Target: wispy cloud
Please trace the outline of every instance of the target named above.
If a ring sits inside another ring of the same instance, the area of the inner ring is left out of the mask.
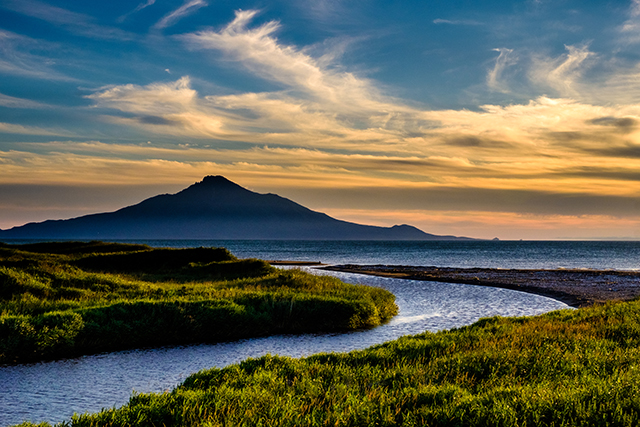
[[[154,28],[159,29],[163,29],[169,27],[173,25],[181,19],[196,12],[199,9],[203,7],[208,6],[207,2],[203,0],[185,0],[184,4],[177,9],[166,15],[159,21],[154,25]]]
[[[54,50],[59,47],[52,43],[37,40],[8,31],[0,30],[0,73],[4,73],[26,77],[49,80],[68,81],[76,80],[54,70],[55,61],[53,58],[31,53],[31,51]]]
[[[600,100],[606,102],[612,102],[624,104],[636,103],[640,97],[640,63],[630,68],[618,68],[606,78],[606,80],[600,87],[596,87],[598,91],[597,95]]]
[[[137,7],[132,10],[121,16],[117,19],[117,22],[121,23],[125,21],[128,17],[146,8],[155,4],[156,0],[147,0],[146,2],[140,3]]]
[[[4,94],[0,93],[0,106],[5,107],[11,108],[30,109],[42,109],[51,108],[51,106],[30,100],[26,99],[9,96]]]
[[[75,137],[76,135],[71,132],[62,129],[44,128],[20,125],[0,122],[0,133],[31,135],[61,136],[68,137]]]
[[[396,100],[382,95],[369,80],[332,66],[330,59],[339,56],[326,53],[316,58],[296,47],[283,45],[273,36],[279,27],[279,23],[271,21],[255,28],[248,28],[248,24],[256,15],[258,11],[238,11],[234,20],[220,31],[205,31],[179,37],[195,48],[219,50],[260,78],[281,84],[283,91],[218,96],[214,95],[201,96],[191,89],[188,77],[172,83],[161,83],[144,86],[129,85],[113,87],[90,96],[98,106],[110,107],[145,117],[154,116],[164,120],[142,120],[138,117],[131,118],[113,117],[114,121],[140,126],[150,130],[160,131],[157,125],[162,124],[164,132],[265,143],[337,146],[344,143],[362,146],[366,144],[372,149],[390,149],[395,143],[403,143],[396,135],[420,134],[422,126],[429,126],[413,109]]]
[[[105,39],[130,40],[136,37],[133,34],[114,27],[100,25],[95,23],[92,17],[35,0],[7,0],[3,3],[2,7],[24,15],[43,20],[50,23],[64,28],[73,33],[92,38]]]
[[[340,17],[340,13],[344,11],[344,5],[342,0],[317,0],[317,1],[301,4],[298,5],[317,19],[324,21],[329,20],[334,20]]]
[[[585,70],[591,66],[591,60],[595,58],[596,54],[590,51],[588,46],[571,46],[569,45],[564,47],[569,52],[557,58],[538,57],[533,59],[533,66],[530,72],[530,78],[536,83],[550,87],[554,89],[562,96],[579,97],[580,93],[578,86]]]
[[[227,127],[222,125],[226,122],[220,118],[221,113],[210,103],[199,98],[197,92],[190,87],[190,80],[187,76],[174,82],[166,83],[157,83],[145,86],[130,85],[114,86],[88,96],[100,107],[111,108],[133,114],[133,117],[111,117],[110,121],[140,127],[153,132],[160,132],[177,136],[210,137],[221,139],[234,136],[239,132],[230,131],[234,120],[230,117]]]
[[[319,103],[309,108],[318,107],[325,110],[330,104],[333,115],[340,114],[347,120],[359,121],[368,120],[377,115],[376,120],[386,122],[395,120],[387,114],[390,107],[397,112],[403,111],[398,102],[391,106],[372,82],[353,73],[344,71],[329,62],[330,58],[339,57],[330,52],[319,58],[312,57],[306,51],[279,43],[275,35],[281,25],[277,22],[271,21],[255,28],[249,28],[248,25],[258,12],[254,11],[237,11],[234,21],[220,31],[206,31],[180,36],[194,48],[219,50],[226,54],[228,58],[237,61],[256,76],[279,84],[288,91],[287,94],[305,102]],[[363,111],[367,111],[367,115],[362,115]]]
[[[34,57],[30,55],[19,54],[19,57],[14,57],[9,60],[0,59],[0,73],[4,73],[26,77],[49,80],[64,80],[68,81],[75,80],[54,71],[45,65],[37,61],[33,61]]]
[[[640,0],[632,0],[628,12],[628,18],[622,25],[619,30],[622,36],[622,40],[624,43],[635,44],[640,42]]]
[[[503,73],[505,72],[506,68],[516,63],[517,59],[513,53],[513,49],[501,48],[497,48],[493,51],[500,52],[496,59],[494,67],[488,72],[487,81],[488,86],[493,90],[505,93],[510,92],[508,85],[502,80]]]
[[[441,24],[456,25],[471,26],[475,26],[484,25],[483,23],[478,21],[472,20],[456,20],[440,19],[436,19],[432,21],[435,24]]]

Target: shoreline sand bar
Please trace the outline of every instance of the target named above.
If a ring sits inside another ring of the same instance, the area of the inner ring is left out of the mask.
[[[386,265],[364,265],[347,264],[321,267],[328,270],[406,279],[457,283],[504,288],[536,294],[556,299],[573,307],[583,307],[613,301],[631,300],[640,296],[640,272],[632,271],[566,269],[550,270],[528,269],[462,268]]]
[[[267,262],[271,265],[278,266],[276,265],[295,266],[317,266],[326,265],[318,261],[302,261],[280,260],[268,260]]]

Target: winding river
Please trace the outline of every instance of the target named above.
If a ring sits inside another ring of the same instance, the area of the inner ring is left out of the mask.
[[[16,424],[26,420],[34,422],[47,421],[53,423],[70,419],[73,413],[97,412],[104,408],[117,407],[126,403],[132,392],[160,392],[172,389],[192,373],[206,368],[221,367],[266,354],[300,357],[322,352],[343,352],[364,348],[410,334],[454,328],[470,324],[482,317],[495,316],[518,316],[533,315],[568,307],[562,303],[548,298],[510,290],[467,285],[394,279],[335,272],[314,271],[318,274],[331,274],[345,281],[383,287],[396,295],[400,314],[387,324],[374,329],[342,334],[290,335],[252,339],[209,345],[197,345],[116,352],[51,362],[5,367],[0,368],[0,427]]]

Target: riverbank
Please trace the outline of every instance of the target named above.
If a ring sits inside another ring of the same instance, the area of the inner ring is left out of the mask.
[[[128,349],[199,343],[208,343],[290,333],[342,332],[378,326],[397,314],[394,295],[383,289],[347,284],[335,278],[317,276],[298,270],[280,270],[258,259],[238,259],[223,248],[204,247],[179,249],[153,248],[149,246],[98,242],[60,242],[19,245],[0,244],[0,364],[16,364]]]
[[[320,353],[347,352],[364,349],[397,339],[403,336],[463,327],[474,323],[480,318],[496,316],[509,317],[533,316],[568,307],[556,300],[522,292],[515,292],[497,288],[453,284],[444,286],[436,282],[416,281],[318,270],[316,273],[337,277],[344,282],[384,288],[393,294],[400,313],[389,322],[374,328],[354,332],[304,335],[281,335],[209,344],[142,349],[95,355],[44,363],[0,367],[0,384],[7,385],[0,392],[0,427],[17,424],[27,419],[33,422],[47,421],[53,424],[71,419],[73,413],[97,413],[103,408],[120,407],[128,403],[132,389],[140,393],[159,393],[176,388],[189,374],[214,367],[222,368],[267,354],[298,358]]]
[[[407,336],[360,351],[316,355],[300,359],[272,356],[249,359],[222,369],[210,369],[194,374],[170,392],[133,395],[127,405],[93,414],[77,415],[64,424],[76,427],[121,426],[234,426],[259,425],[299,427],[383,425],[388,426],[458,425],[483,427],[488,425],[505,427],[532,426],[637,426],[640,419],[640,300],[599,305],[575,310],[561,310],[534,317],[505,318],[501,317],[485,318],[472,325],[438,332]]]
[[[321,267],[328,270],[406,279],[467,284],[503,288],[531,293],[556,299],[576,308],[600,304],[610,301],[628,301],[640,297],[640,272],[630,271],[567,269],[546,270],[542,269],[515,269],[431,267],[384,265],[366,265],[346,264]]]

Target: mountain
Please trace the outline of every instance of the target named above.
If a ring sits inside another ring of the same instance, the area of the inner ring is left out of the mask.
[[[0,230],[0,239],[22,238],[47,239],[184,239],[319,240],[445,240],[468,239],[452,236],[440,236],[426,233],[410,225],[396,225],[392,227],[381,227],[357,224],[335,219],[323,213],[313,211],[288,199],[272,194],[260,194],[246,189],[220,176],[207,176],[202,180],[175,194],[159,195],[113,212],[88,215],[66,220],[49,220],[38,223],[31,223],[5,230]]]

